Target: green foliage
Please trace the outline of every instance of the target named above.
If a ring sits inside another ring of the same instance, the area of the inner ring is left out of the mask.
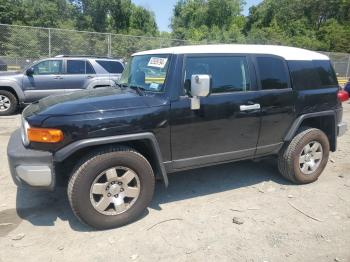
[[[135,5],[129,0],[0,0],[0,23],[44,27],[68,29],[74,29],[90,31],[118,33],[131,34],[136,33],[157,36],[158,30],[153,12],[141,7]]]
[[[252,43],[264,43],[289,45],[323,51],[350,52],[350,0],[264,0],[260,5],[251,8],[245,27],[245,33],[247,36],[247,42]]]
[[[350,0],[263,0],[259,5],[251,7],[248,18],[241,14],[245,4],[244,0],[179,0],[174,7],[171,21],[172,33],[158,32],[153,12],[134,4],[129,0],[0,0],[0,23],[44,27],[125,34],[148,36],[143,38],[138,37],[132,38],[119,35],[80,33],[56,30],[51,30],[51,55],[61,54],[102,55],[107,54],[109,42],[112,47],[112,54],[116,56],[127,56],[134,51],[187,44],[212,43],[244,43],[288,45],[323,51],[345,52],[350,53]],[[29,57],[49,56],[48,45],[48,30],[42,29],[0,27],[0,55],[5,55]]]
[[[0,23],[64,29],[74,29],[85,31],[107,32],[117,34],[130,34],[135,35],[158,36],[159,34],[154,15],[151,11],[135,5],[129,0],[0,0]],[[132,52],[146,48],[160,47],[155,38],[126,38],[120,39],[120,43],[113,43],[112,35],[51,29],[50,39],[51,49],[49,53],[49,29],[34,29],[23,27],[11,27],[0,26],[0,56],[10,56],[34,58],[45,56],[61,54],[84,55],[107,55],[109,43],[112,44],[112,53],[116,56],[127,56]]]
[[[181,0],[175,5],[171,24],[174,38],[191,40],[197,42],[210,42],[214,41],[227,42],[229,41],[244,42],[244,37],[242,33],[242,29],[244,25],[244,18],[241,13],[244,2],[239,0]]]
[[[172,21],[173,37],[181,39],[187,39],[199,42],[207,42],[270,44],[289,45],[323,51],[350,52],[350,0],[264,0],[259,5],[251,7],[249,16],[245,18],[240,15],[244,2],[236,0],[181,0],[174,6]]]
[[[19,0],[0,0],[0,23],[9,24],[14,23],[12,22],[17,21],[20,16],[20,10],[18,7],[21,1]]]
[[[130,1],[132,0],[70,0],[72,6],[76,7],[76,16],[80,18],[75,20],[77,27],[81,30],[91,30],[99,32],[107,32],[126,34],[150,35],[155,36],[158,34],[158,29],[155,20],[154,14],[150,11],[142,7],[137,6]]]

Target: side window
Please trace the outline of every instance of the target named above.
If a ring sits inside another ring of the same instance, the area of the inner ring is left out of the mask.
[[[61,74],[63,73],[63,69],[62,64],[63,66],[62,60],[47,60],[39,63],[34,66],[33,65],[34,71],[34,75],[44,75]]]
[[[95,70],[94,69],[90,63],[91,62],[86,61],[86,74],[95,74]]]
[[[67,60],[67,74],[85,74],[86,70],[85,68],[86,66],[86,61],[82,60]]]
[[[261,85],[262,90],[275,89],[283,89],[288,88],[288,73],[283,60],[278,58],[270,57],[257,57],[258,72],[260,77]]]
[[[120,62],[116,61],[97,60],[96,60],[97,63],[99,64],[109,73],[119,74],[123,72],[124,69],[123,66]]]
[[[313,60],[315,61],[288,61],[288,65],[290,69],[293,82],[293,87],[299,90],[303,90],[319,88],[326,88],[332,86],[338,86],[336,75],[334,71],[330,61],[324,60],[326,61]]]
[[[323,87],[337,86],[338,84],[335,72],[329,60],[317,60],[313,61],[314,66],[316,69],[320,78],[321,84],[322,88]]]
[[[299,90],[309,89],[321,86],[320,78],[314,66],[312,61],[288,61],[288,64],[291,74],[293,86],[294,89]]]
[[[187,94],[190,92],[191,76],[195,74],[206,74],[211,75],[213,88],[211,93],[218,93],[233,92],[246,91],[250,89],[250,79],[248,66],[247,61],[245,57],[233,56],[198,56],[194,57],[187,57],[185,66],[185,70],[184,89]]]

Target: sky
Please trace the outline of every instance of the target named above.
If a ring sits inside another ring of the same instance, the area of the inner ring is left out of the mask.
[[[172,14],[173,7],[177,1],[178,0],[132,0],[135,4],[140,5],[148,9],[153,11],[155,14],[157,23],[160,31],[170,31],[169,25]],[[247,15],[251,6],[259,3],[263,0],[246,0],[246,5],[243,12],[244,15]]]

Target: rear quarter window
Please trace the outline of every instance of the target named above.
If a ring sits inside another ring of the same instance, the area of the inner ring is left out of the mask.
[[[288,66],[290,70],[291,75],[294,88],[298,90],[308,89],[325,88],[332,86],[336,86],[338,85],[335,73],[331,64],[330,61],[321,61],[315,60],[317,61],[288,61]]]
[[[124,68],[123,66],[120,62],[116,61],[98,60],[95,61],[100,65],[109,73],[117,74],[121,74],[123,72]]]
[[[317,61],[313,61],[314,66],[316,69],[320,78],[321,86],[324,87],[328,87],[338,85],[338,84],[335,72],[332,66],[330,61],[325,60],[319,61],[315,60]]]

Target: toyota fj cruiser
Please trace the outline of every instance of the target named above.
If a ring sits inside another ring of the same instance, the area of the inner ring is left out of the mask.
[[[336,150],[338,136],[343,135],[348,126],[342,122],[342,102],[348,99],[348,94],[340,90],[331,62],[327,56],[314,52],[290,47],[247,45],[211,45],[179,47],[140,52],[133,55],[116,88],[88,90],[45,98],[27,107],[22,114],[22,128],[14,132],[8,144],[9,167],[15,184],[54,190],[58,180],[67,175],[69,179],[68,190],[69,201],[73,211],[79,220],[95,228],[103,229],[121,226],[134,220],[145,210],[152,199],[157,176],[168,185],[168,173],[233,161],[273,156],[277,157],[279,171],[284,177],[297,184],[304,184],[316,181],[327,164],[329,152]]]

